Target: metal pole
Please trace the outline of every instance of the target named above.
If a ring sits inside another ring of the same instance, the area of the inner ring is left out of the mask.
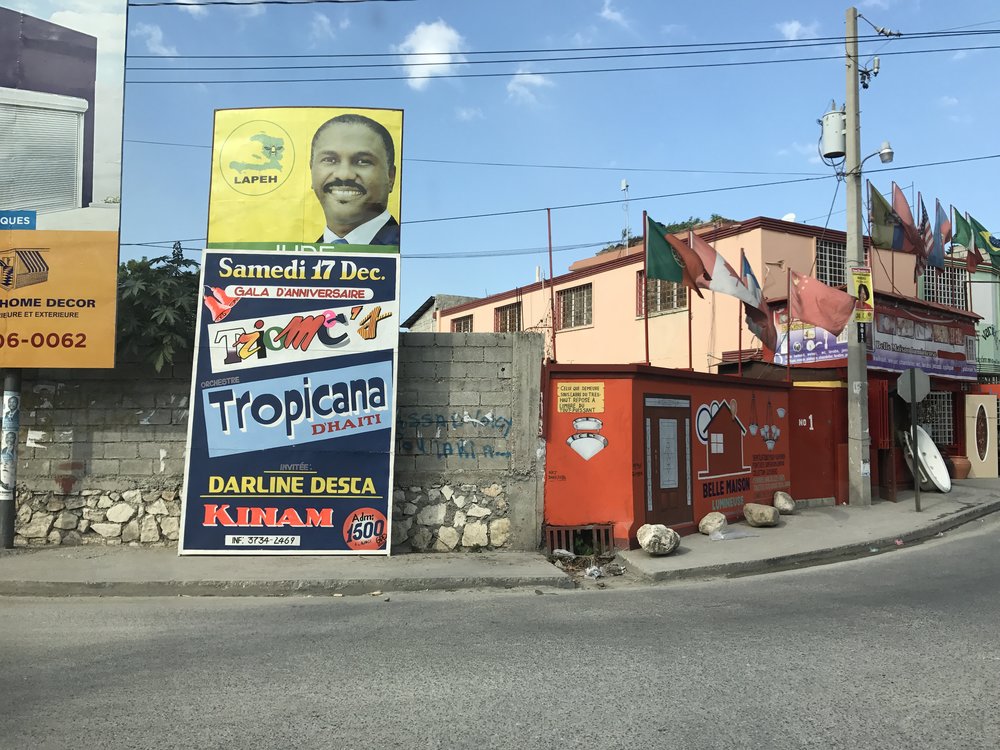
[[[860,325],[848,323],[848,392],[847,396],[848,436],[848,467],[849,501],[850,505],[871,506],[871,493],[869,459],[868,394],[866,348],[860,336]],[[847,267],[864,265],[861,211],[861,177],[857,20],[857,9],[851,6],[846,13],[846,135],[847,253]]]
[[[556,314],[554,285],[553,264],[552,236],[551,221],[551,209],[547,207],[548,243],[548,251],[550,278],[550,309],[552,328],[552,361],[557,362],[556,349]]]
[[[915,372],[910,371],[911,419],[911,447],[913,460],[914,474],[915,510],[921,512],[920,497],[920,461],[917,440],[917,413],[916,382]]]
[[[645,355],[645,364],[650,366],[649,339],[648,292],[648,269],[647,262],[648,258],[647,237],[647,229],[648,223],[646,210],[643,210],[643,287],[642,291],[643,297],[644,327]]]
[[[0,451],[0,549],[12,549],[15,535],[17,452],[21,395],[21,369],[9,369],[5,372],[2,411],[2,451]]]

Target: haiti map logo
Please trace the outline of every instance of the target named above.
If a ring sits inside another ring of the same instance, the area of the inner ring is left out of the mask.
[[[244,123],[233,130],[226,139],[220,151],[219,166],[224,181],[236,192],[250,196],[261,196],[274,191],[284,183],[292,171],[295,155],[291,138],[285,130],[273,122],[258,120]]]

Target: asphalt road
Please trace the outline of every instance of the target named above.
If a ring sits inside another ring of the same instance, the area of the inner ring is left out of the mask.
[[[371,597],[259,599],[0,599],[0,748],[633,748],[996,748],[1000,743],[997,697],[1000,693],[1000,519],[991,517],[923,545],[853,562],[757,577],[656,587],[622,586],[602,590],[445,592]]]

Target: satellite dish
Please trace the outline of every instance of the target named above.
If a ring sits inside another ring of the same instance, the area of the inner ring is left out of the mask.
[[[916,430],[917,438],[917,447],[920,458],[920,480],[921,489],[930,490],[935,489],[943,493],[949,492],[952,486],[950,476],[946,465],[939,451],[926,431],[921,427],[917,426]],[[913,453],[909,430],[904,430],[902,434],[904,446],[904,457],[908,466],[913,474]]]
[[[782,221],[791,222],[796,222],[796,215],[793,211],[784,215],[781,219]]]

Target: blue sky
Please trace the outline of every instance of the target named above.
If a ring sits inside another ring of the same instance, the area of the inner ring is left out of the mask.
[[[405,110],[402,176],[402,310],[404,317],[434,292],[482,296],[533,282],[537,265],[547,274],[545,211],[487,218],[427,222],[439,218],[607,201],[609,205],[552,211],[554,246],[599,244],[619,238],[626,223],[620,181],[629,183],[628,222],[639,235],[643,209],[662,222],[717,213],[737,219],[790,214],[822,227],[835,196],[835,179],[656,199],[645,197],[833,174],[816,156],[817,121],[833,99],[842,105],[845,88],[843,46],[575,62],[523,62],[533,54],[496,55],[513,61],[495,65],[471,64],[485,51],[668,45],[843,36],[846,4],[822,1],[715,2],[687,3],[657,0],[507,0],[418,0],[303,6],[132,7],[129,12],[124,134],[122,243],[183,239],[193,249],[205,235],[210,150],[212,120],[214,108],[286,105],[391,107]],[[967,32],[1000,27],[1000,8],[994,0],[862,0],[857,8],[874,24],[905,32],[903,38],[862,45],[862,60],[879,51],[880,74],[861,95],[863,154],[873,153],[888,138],[896,151],[895,167],[1000,153],[1000,104],[994,82],[1000,50],[891,55],[915,49],[1000,45],[1000,35],[907,40],[905,34],[968,27]],[[997,160],[871,174],[884,192],[892,179],[970,212],[991,228],[1000,227],[995,186]],[[182,72],[191,65],[298,65],[370,62],[401,63],[400,52],[441,52],[424,74],[500,72],[496,77],[417,80],[416,69]],[[562,75],[551,72],[572,67],[651,66],[834,55],[831,60],[785,64]],[[178,79],[345,78],[362,75],[399,76],[398,80],[360,82],[143,84],[141,80]],[[176,55],[362,54],[389,53],[385,58],[189,60]],[[593,247],[556,251],[555,273],[597,250]],[[830,227],[844,228],[844,186],[834,201]],[[548,165],[541,168],[435,163],[423,160]],[[75,0],[111,8],[114,0]],[[150,146],[139,139],[191,146]],[[123,257],[145,251],[125,246]],[[873,32],[862,19],[861,34]],[[883,166],[874,158],[865,169]]]

